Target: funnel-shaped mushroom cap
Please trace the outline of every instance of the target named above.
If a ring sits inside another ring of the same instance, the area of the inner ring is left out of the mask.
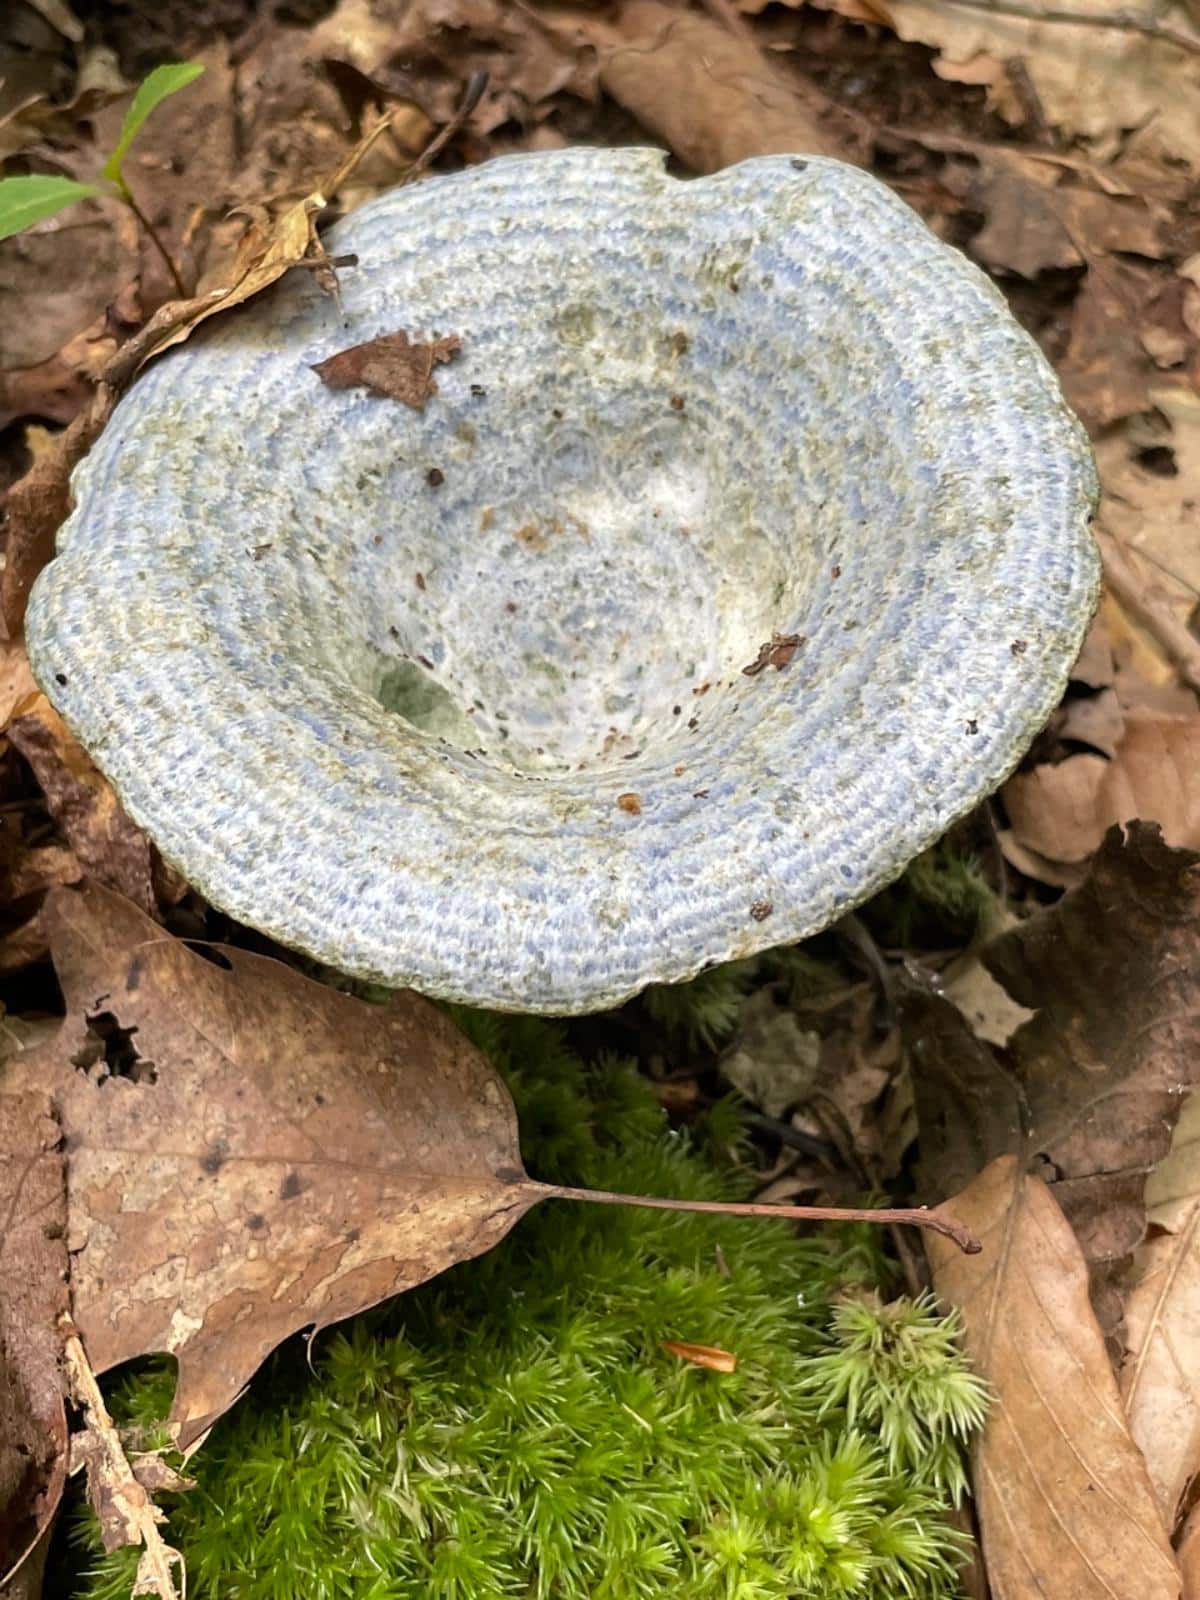
[[[1007,775],[1057,701],[1095,603],[1098,561],[1087,528],[1094,478],[1086,442],[1038,351],[982,275],[876,181],[832,160],[768,157],[689,183],[666,175],[658,152],[580,150],[510,158],[380,197],[331,232],[329,250],[357,255],[337,305],[304,273],[204,331],[141,378],[76,477],[77,506],[29,609],[28,642],[38,680],[162,852],[219,907],[346,972],[502,1008],[571,1014],[821,928],[883,885]],[[329,390],[310,368],[339,350],[403,328],[415,339],[457,334],[462,348],[422,412],[359,389]]]

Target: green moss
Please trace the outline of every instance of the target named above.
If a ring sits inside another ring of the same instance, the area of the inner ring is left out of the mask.
[[[949,943],[966,943],[983,934],[998,904],[976,856],[947,837],[915,859],[897,882],[875,898],[863,912],[879,942],[890,947],[937,946]]]
[[[752,989],[768,984],[777,985],[782,996],[794,1004],[827,991],[847,981],[837,967],[816,958],[808,945],[777,946],[751,958],[712,967],[687,983],[649,985],[639,1000],[668,1043],[692,1052],[699,1048],[711,1050],[727,1041],[735,1028],[743,1002]]]
[[[835,1228],[800,1239],[787,1224],[557,1203],[536,1209],[499,1248],[321,1339],[311,1373],[294,1346],[280,1352],[193,1462],[198,1487],[172,1502],[170,1533],[186,1555],[192,1600],[643,1600],[792,1600],[797,1597],[955,1596],[958,1541],[945,1512],[961,1481],[959,1442],[981,1414],[980,1390],[958,1356],[952,1327],[925,1305],[886,1306],[876,1292],[886,1273],[877,1233]],[[747,1181],[690,1137],[670,1132],[643,1079],[619,1060],[585,1068],[545,1023],[459,1014],[508,1077],[520,1110],[528,1163],[537,1176],[608,1188],[704,1198],[741,1196]],[[135,1562],[130,1551],[103,1558],[90,1519],[76,1526],[88,1600],[126,1600]],[[162,1373],[128,1382],[116,1399],[128,1419],[150,1423],[169,1403],[169,1381]],[[665,1353],[663,1339],[717,1345],[737,1355],[735,1373],[708,1372]]]
[[[743,1001],[758,969],[758,958],[750,958],[742,961],[725,963],[701,973],[689,983],[650,985],[640,998],[650,1016],[670,1041],[691,1050],[701,1047],[710,1049],[723,1042],[733,1030]]]

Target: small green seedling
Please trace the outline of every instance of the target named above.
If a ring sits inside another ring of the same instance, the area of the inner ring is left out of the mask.
[[[0,241],[51,216],[80,199],[112,193],[130,207],[165,261],[178,293],[185,297],[187,292],[176,267],[151,224],[138,205],[125,178],[123,164],[132,143],[149,115],[165,98],[191,84],[205,69],[201,63],[163,64],[152,71],[140,85],[124,118],[118,141],[101,171],[105,183],[86,183],[62,176],[35,174],[0,179]]]

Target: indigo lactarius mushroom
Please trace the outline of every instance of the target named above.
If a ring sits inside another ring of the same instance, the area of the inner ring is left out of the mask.
[[[77,507],[31,600],[29,654],[44,689],[169,861],[225,911],[347,973],[496,1007],[572,1014],[613,1004],[643,987],[819,930],[884,885],[1010,772],[1057,701],[1095,603],[1099,567],[1087,526],[1094,495],[1091,455],[1047,364],[984,277],[877,181],[835,161],[768,156],[690,183],[667,175],[660,152],[580,149],[506,159],[377,198],[331,232],[329,249],[358,256],[337,304],[299,273],[154,366],[123,402],[76,479]],[[322,383],[311,368],[339,350],[402,329],[417,341],[457,335],[462,347],[424,410]]]

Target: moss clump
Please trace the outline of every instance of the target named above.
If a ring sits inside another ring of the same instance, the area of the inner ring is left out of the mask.
[[[169,1533],[185,1552],[192,1600],[495,1600],[515,1596],[536,1600],[791,1600],[797,1596],[952,1597],[960,1545],[945,1513],[962,1481],[958,1443],[981,1416],[981,1390],[963,1367],[950,1326],[925,1305],[886,1306],[875,1292],[885,1271],[872,1229],[835,1229],[801,1240],[784,1224],[550,1203],[529,1215],[501,1246],[325,1339],[311,1375],[293,1350],[280,1353],[192,1464],[199,1486],[174,1502]],[[643,1080],[620,1061],[585,1068],[545,1023],[464,1016],[463,1021],[506,1073],[519,1107],[530,1169],[549,1180],[708,1199],[741,1196],[746,1183],[666,1125]],[[130,1552],[101,1557],[90,1522],[76,1528],[91,1552],[81,1592],[94,1600],[126,1600],[135,1563]],[[162,1375],[130,1381],[120,1398],[127,1418],[144,1423],[164,1413],[170,1382]],[[723,1375],[679,1362],[660,1347],[666,1339],[717,1345],[737,1355],[737,1371]]]

